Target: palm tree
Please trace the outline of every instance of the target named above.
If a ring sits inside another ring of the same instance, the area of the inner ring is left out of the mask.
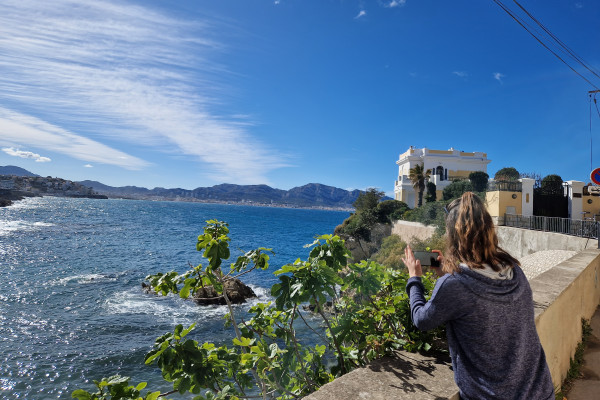
[[[429,179],[432,170],[429,169],[425,171],[423,164],[417,164],[409,170],[409,178],[412,182],[413,188],[418,189],[418,207],[422,206],[423,195],[426,185],[426,183]]]

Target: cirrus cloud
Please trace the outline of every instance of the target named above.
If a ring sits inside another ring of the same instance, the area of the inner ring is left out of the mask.
[[[224,108],[224,100],[232,95],[226,81],[234,74],[212,60],[226,48],[217,38],[219,32],[231,31],[236,28],[206,18],[188,19],[172,17],[156,9],[116,1],[104,0],[83,3],[75,0],[58,0],[50,2],[31,0],[7,0],[0,4],[0,91],[3,95],[0,104],[6,110],[17,110],[13,116],[0,121],[0,140],[59,152],[89,162],[102,162],[133,169],[143,168],[151,163],[131,156],[114,147],[127,148],[131,152],[140,147],[157,152],[183,156],[199,163],[198,168],[211,178],[246,183],[267,182],[268,171],[288,165],[284,156],[255,138],[251,133],[252,123],[223,115],[217,110]],[[16,131],[28,131],[24,137],[14,136]]]

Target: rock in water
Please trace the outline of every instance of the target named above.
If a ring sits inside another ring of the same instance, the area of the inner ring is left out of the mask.
[[[257,297],[253,290],[238,279],[227,280],[224,286],[228,297],[233,304],[238,304],[245,303],[247,299]],[[226,303],[225,299],[222,295],[218,294],[212,286],[208,286],[198,289],[195,293],[193,299],[197,304],[204,305],[218,304],[219,305],[225,305]]]

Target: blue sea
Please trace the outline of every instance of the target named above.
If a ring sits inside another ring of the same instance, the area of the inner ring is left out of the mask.
[[[36,399],[71,398],[71,392],[78,388],[94,390],[93,381],[116,373],[131,377],[131,383],[148,382],[148,389],[166,391],[173,388],[162,379],[158,367],[144,365],[143,359],[157,337],[173,330],[175,325],[197,323],[195,330],[190,334],[195,340],[230,344],[231,332],[223,326],[224,306],[201,307],[174,296],[161,297],[142,293],[141,283],[148,274],[175,270],[181,273],[203,261],[200,253],[195,250],[196,241],[208,218],[229,222],[233,260],[242,252],[262,246],[274,249],[270,270],[256,271],[242,278],[259,296],[236,309],[242,315],[253,303],[270,301],[269,287],[278,280],[272,273],[279,267],[298,258],[306,258],[308,251],[302,246],[312,242],[315,235],[331,233],[349,214],[345,212],[194,203],[52,198],[44,197],[23,200],[10,207],[0,208],[0,312],[0,399]]]

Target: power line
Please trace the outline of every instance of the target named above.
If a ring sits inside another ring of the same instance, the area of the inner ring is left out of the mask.
[[[516,0],[513,0],[516,5],[522,10],[539,26],[569,55],[581,65],[590,72],[598,78],[600,78],[600,75],[592,68],[579,56],[563,42],[547,28],[528,11]]]
[[[600,89],[600,88],[593,83],[580,73],[552,49],[539,37],[533,32],[533,29],[528,28],[529,24],[499,0],[492,0],[500,7],[535,39],[545,48],[575,73],[596,89]],[[546,28],[536,19],[521,5],[515,0],[513,0],[529,17],[549,35],[550,35],[555,42],[558,43],[560,49],[589,71],[594,75],[600,78],[600,76],[593,70],[578,56],[566,45]]]

